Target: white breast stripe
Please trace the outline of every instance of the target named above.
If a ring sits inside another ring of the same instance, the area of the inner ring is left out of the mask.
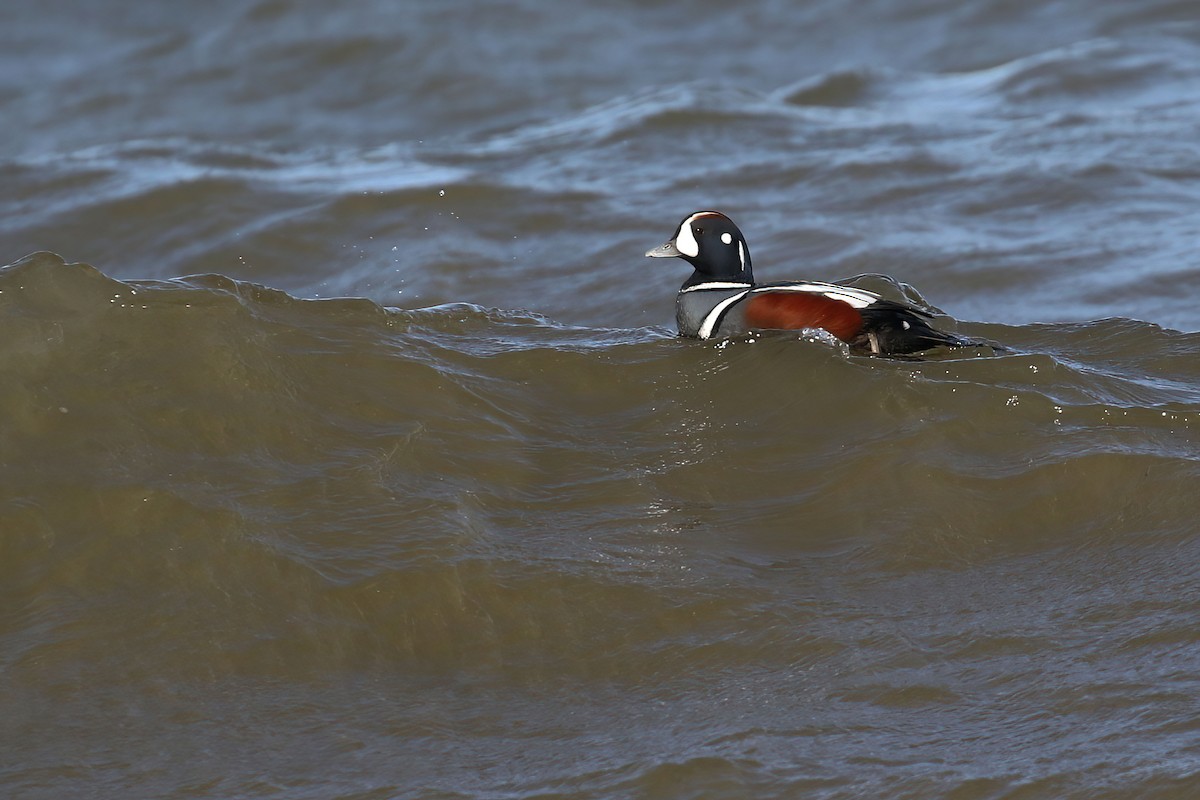
[[[751,290],[746,290],[722,301],[715,306],[704,319],[698,330],[698,338],[703,339],[707,339],[712,337],[714,331],[726,309],[749,294]]]
[[[743,289],[749,289],[751,284],[744,282],[708,282],[681,289],[681,294],[695,291],[712,290]]]

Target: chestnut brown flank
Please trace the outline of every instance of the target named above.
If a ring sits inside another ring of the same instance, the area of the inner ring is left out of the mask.
[[[760,329],[787,329],[822,328],[842,340],[850,342],[860,331],[864,322],[858,310],[846,303],[819,295],[799,292],[771,292],[754,295],[746,304],[745,318],[749,327]]]

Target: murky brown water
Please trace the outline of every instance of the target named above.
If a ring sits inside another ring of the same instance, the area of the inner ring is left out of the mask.
[[[1200,793],[1200,347],[1196,231],[1200,226],[1200,11],[1187,3],[790,3],[349,3],[224,1],[204,4],[7,4],[0,17],[0,457],[0,796],[19,798],[606,798],[610,797],[1191,798]],[[890,273],[1004,352],[901,362],[859,358],[813,338],[779,336],[706,343],[678,340],[669,325],[685,265],[642,259],[689,210],[723,208],[749,236],[760,280]]]

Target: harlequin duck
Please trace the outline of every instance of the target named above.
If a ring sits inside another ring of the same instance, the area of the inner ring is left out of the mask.
[[[822,329],[850,345],[854,351],[876,355],[904,355],[939,347],[959,347],[979,344],[932,327],[925,321],[933,316],[920,309],[883,298],[873,292],[837,284],[812,281],[793,281],[756,284],[753,277],[749,250],[740,229],[723,213],[702,210],[686,217],[668,242],[645,253],[649,257],[681,257],[694,267],[694,273],[684,282],[677,296],[676,315],[680,335],[703,339],[732,336],[752,330]]]

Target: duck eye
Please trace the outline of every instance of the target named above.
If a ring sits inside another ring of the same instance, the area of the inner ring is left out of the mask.
[[[699,236],[703,234],[704,230],[701,226],[697,226],[693,229],[695,236]]]

